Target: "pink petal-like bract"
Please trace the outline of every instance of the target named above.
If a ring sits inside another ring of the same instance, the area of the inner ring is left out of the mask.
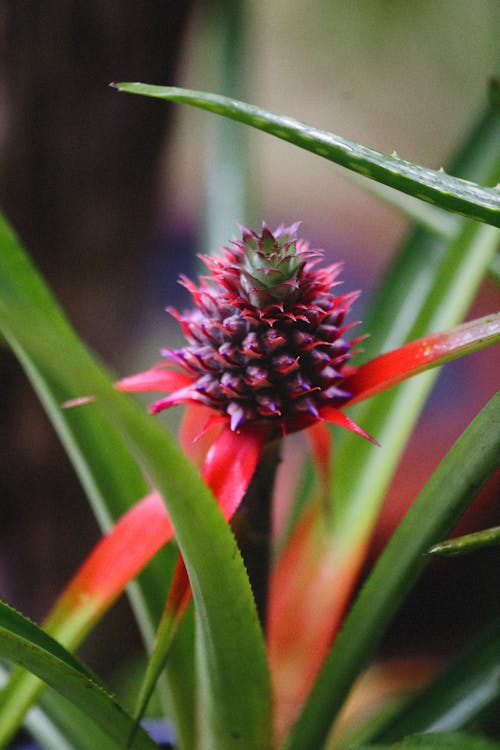
[[[233,432],[227,425],[211,447],[207,454],[203,469],[202,476],[216,497],[223,513],[226,518],[230,519],[238,507],[245,494],[258,462],[263,445],[267,438],[267,433],[261,429],[243,428],[238,432]]]
[[[178,433],[179,441],[183,451],[197,467],[201,470],[208,451],[227,420],[217,415],[209,408],[200,404],[188,403],[182,416]]]
[[[500,333],[500,320],[498,316],[489,316],[462,324],[448,331],[432,334],[408,343],[397,349],[379,356],[358,368],[354,374],[346,378],[343,385],[352,395],[349,404],[366,399],[411,377],[430,368],[444,363],[487,344],[492,342]]]
[[[123,378],[114,385],[119,390],[130,392],[136,392],[159,391],[171,392],[190,384],[191,380],[188,376],[178,371],[166,368],[164,361],[145,371]]]

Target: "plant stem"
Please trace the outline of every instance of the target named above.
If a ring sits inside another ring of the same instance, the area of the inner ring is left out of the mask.
[[[274,483],[278,466],[281,459],[281,439],[277,439],[268,444],[263,451],[254,475],[238,511],[233,518],[232,525],[247,571],[252,588],[260,621],[264,625],[266,618],[266,611],[271,551],[271,512]]]

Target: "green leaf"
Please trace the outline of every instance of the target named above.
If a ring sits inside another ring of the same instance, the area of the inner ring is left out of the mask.
[[[465,733],[445,732],[438,732],[430,734],[418,735],[407,737],[401,741],[394,744],[374,745],[366,745],[360,746],[352,750],[499,750],[500,744],[486,739]]]
[[[117,750],[118,745],[112,740],[91,720],[55,691],[47,687],[42,698],[42,705],[50,701],[50,718],[44,709],[44,705],[35,706],[30,709],[24,718],[23,725],[40,746],[49,750],[93,750],[97,747],[101,750]],[[9,672],[0,665],[0,685],[3,686],[7,681]],[[84,729],[79,731],[83,725]]]
[[[244,123],[292,143],[349,169],[413,196],[441,207],[500,227],[500,191],[496,188],[484,188],[474,183],[451,176],[441,171],[432,170],[404,160],[394,154],[390,156],[345,139],[328,131],[321,130],[287,116],[279,115],[247,103],[210,93],[138,83],[113,83],[119,91],[188,104]]]
[[[107,378],[84,350],[68,337],[61,341],[59,330],[55,332],[44,309],[40,310],[28,294],[34,271],[19,249],[12,244],[0,253],[0,324],[57,382],[73,395],[94,394],[105,415],[127,440],[153,483],[165,500],[189,574],[197,613],[198,658],[200,679],[202,686],[200,709],[201,724],[200,741],[221,750],[243,746],[262,750],[269,742],[270,720],[270,691],[263,639],[246,573],[233,536],[209,491],[189,461],[155,421],[130,399],[114,390]]]
[[[464,315],[486,271],[494,251],[498,233],[471,222],[459,219],[459,234],[451,241],[420,229],[413,231],[395,257],[371,303],[365,326],[370,336],[363,344],[364,361],[416,338],[457,324]],[[365,543],[375,522],[387,489],[409,437],[437,375],[436,371],[421,375],[354,408],[350,414],[364,429],[378,439],[382,446],[379,450],[344,430],[336,433],[336,455],[333,473],[335,479],[332,520],[334,542],[346,546]],[[467,142],[456,159],[454,169],[468,178],[487,181],[500,179],[500,121],[497,110],[490,108],[474,128]]]
[[[176,538],[188,569],[197,615],[197,648],[200,695],[200,747],[234,748],[243,746],[263,750],[269,741],[270,695],[264,645],[247,576],[234,538],[207,489],[198,477],[187,471],[188,463],[183,455],[165,444],[160,428],[132,406],[126,399],[116,398],[117,394],[99,390],[99,395],[140,456],[155,485],[165,498],[171,519],[176,529]]]
[[[365,361],[410,341],[437,331],[453,327],[463,319],[486,273],[500,236],[497,230],[482,227],[475,222],[458,219],[456,236],[448,240],[421,229],[412,231],[392,262],[372,300],[363,327],[371,335],[364,341],[361,358]],[[382,444],[379,450],[344,430],[336,434],[335,489],[333,521],[337,535],[341,534],[347,542],[350,537],[361,538],[369,533],[403,450],[437,376],[436,371],[420,376],[357,406],[350,412],[350,416]],[[485,181],[500,181],[500,119],[497,107],[490,107],[477,124],[453,164],[453,170],[469,179]]]
[[[388,624],[430,558],[425,552],[434,541],[447,533],[491,474],[496,470],[500,451],[500,392],[484,408],[454,445],[417,498],[385,549],[355,602],[333,647],[300,717],[282,746],[282,750],[312,750],[322,746],[331,725],[357,675],[375,649]]]
[[[123,750],[123,746],[112,739],[106,734],[90,719],[64,697],[51,688],[47,688],[44,692],[39,705],[31,709],[27,715],[24,725],[33,736],[37,743],[48,750],[100,750]],[[52,729],[47,732],[47,711],[50,715],[50,724]],[[37,712],[37,718],[33,717],[33,712]],[[54,732],[57,732],[55,742],[53,736]]]
[[[41,747],[50,750],[103,750],[123,750],[123,746],[114,740],[61,694],[46,685],[39,704],[31,708],[25,718],[23,725]]]
[[[426,688],[387,721],[385,728],[379,728],[374,739],[385,742],[399,740],[409,734],[420,732],[438,732],[465,729],[488,708],[492,707],[500,701],[500,618],[496,618],[464,649],[458,655]]]
[[[422,311],[430,296],[436,306],[436,298],[443,290],[435,290],[434,278],[442,273],[442,268],[453,265],[452,248],[468,223],[456,216],[458,220],[455,234],[446,240],[420,228],[411,231],[392,260],[371,300],[364,322],[365,330],[371,334],[363,343],[363,361],[400,345],[405,341],[424,335],[431,331],[419,323],[420,318],[429,322],[429,309],[423,317]],[[500,116],[497,107],[490,107],[474,126],[468,138],[451,164],[450,170],[466,179],[484,182],[500,182]],[[467,282],[467,267],[463,267],[458,277]],[[444,298],[441,305],[446,306]],[[495,256],[492,251],[490,260]]]
[[[351,415],[362,428],[377,439],[383,447],[379,449],[350,435],[342,436],[335,461],[334,514],[332,519],[337,533],[348,543],[351,538],[361,538],[370,531],[407,440],[418,418],[438,374],[437,369],[421,375],[377,396],[354,409]],[[407,289],[407,300],[402,309],[396,313],[392,327],[388,329],[384,349],[394,347],[396,337],[411,341],[425,334],[454,327],[464,315],[485,274],[497,240],[498,231],[473,223],[466,223],[460,236],[446,248],[446,252],[425,271],[427,289],[423,292],[416,278],[415,285]],[[380,310],[383,321],[386,310],[394,304],[391,300],[388,305],[381,304]],[[371,330],[376,333],[376,313],[373,313]]]
[[[487,547],[500,545],[500,527],[497,526],[477,532],[458,537],[436,544],[429,550],[429,554],[449,556],[454,556],[464,554]]]
[[[112,698],[83,665],[39,628],[0,601],[0,656],[24,667],[35,674],[73,703],[112,738],[124,747],[135,722]],[[151,750],[156,747],[143,730],[137,732],[133,747]]]

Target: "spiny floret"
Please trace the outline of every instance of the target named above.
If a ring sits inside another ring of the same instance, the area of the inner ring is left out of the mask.
[[[340,269],[339,263],[319,270],[314,268],[323,251],[309,249],[309,244],[297,238],[298,224],[278,227],[273,234],[264,223],[261,235],[241,226],[242,237],[223,249],[223,256],[203,258],[212,275],[202,278],[199,288],[185,278],[181,281],[190,292],[196,307],[183,315],[171,310],[180,323],[189,344],[181,349],[163,351],[164,355],[183,369],[193,380],[190,400],[196,400],[227,416],[233,431],[248,423],[273,426],[285,432],[301,429],[319,418],[321,405],[339,406],[351,396],[341,387],[354,341],[346,341],[343,336],[350,326],[344,324],[345,316],[357,293],[335,296],[331,290]]]
[[[221,274],[228,285],[228,289],[239,292],[246,300],[260,309],[276,302],[291,302],[299,296],[299,284],[307,261],[312,258],[322,256],[319,250],[311,250],[308,243],[296,237],[300,221],[288,227],[280,225],[273,234],[263,222],[261,235],[243,226],[240,227],[242,238],[232,242],[233,247],[222,248],[224,254],[222,258],[203,257],[205,262],[213,274]]]
[[[249,296],[249,300],[258,306],[276,301],[290,301],[297,295],[299,288],[299,278],[308,258],[318,254],[316,250],[311,252],[303,241],[297,239],[296,235],[300,222],[289,227],[279,226],[273,235],[264,222],[261,235],[242,227],[242,240],[235,242],[244,254],[241,266],[241,284]]]

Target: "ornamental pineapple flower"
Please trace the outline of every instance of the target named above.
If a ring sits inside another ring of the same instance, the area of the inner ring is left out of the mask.
[[[362,430],[339,410],[354,397],[344,382],[355,370],[348,364],[359,338],[350,340],[344,336],[354,324],[345,324],[345,318],[358,292],[337,295],[333,291],[341,267],[338,263],[325,268],[315,268],[324,252],[310,249],[308,242],[297,238],[298,222],[288,227],[281,225],[273,233],[263,222],[261,234],[241,227],[241,238],[224,247],[222,257],[202,257],[212,275],[201,278],[199,287],[184,277],[181,282],[191,292],[195,308],[182,314],[168,309],[180,324],[188,344],[180,349],[166,349],[162,352],[166,361],[145,372],[120,381],[118,388],[125,390],[168,390],[170,395],[150,405],[152,414],[181,403],[204,405],[214,413],[208,424],[221,423],[236,442],[242,434],[258,436],[262,442],[312,426],[320,420],[340,424],[368,437]]]
[[[125,391],[162,391],[170,394],[150,404],[152,414],[179,404],[187,404],[180,439],[187,454],[201,463],[203,477],[216,496],[224,514],[230,519],[244,495],[264,445],[277,437],[302,429],[310,430],[319,468],[327,462],[329,437],[325,422],[347,428],[376,443],[374,439],[344,413],[343,408],[373,395],[417,373],[462,354],[481,336],[487,342],[490,323],[483,321],[464,324],[451,331],[429,335],[380,356],[356,369],[349,362],[362,336],[350,340],[346,335],[355,323],[345,323],[345,318],[358,293],[335,294],[341,263],[316,268],[324,253],[296,236],[300,222],[287,227],[280,225],[273,233],[263,222],[261,234],[241,226],[241,238],[232,241],[219,256],[201,256],[211,274],[200,279],[199,287],[183,276],[181,282],[193,296],[194,308],[182,314],[168,307],[180,325],[188,343],[180,349],[163,349],[164,360],[144,372],[120,380],[116,387]]]

